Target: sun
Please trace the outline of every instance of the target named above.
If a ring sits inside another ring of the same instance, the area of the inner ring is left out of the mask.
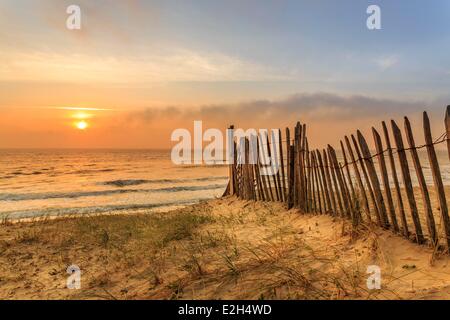
[[[87,129],[89,125],[86,121],[82,120],[83,121],[79,121],[75,123],[76,128],[80,130],[85,130]]]

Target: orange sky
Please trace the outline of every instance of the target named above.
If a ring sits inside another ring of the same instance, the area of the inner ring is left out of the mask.
[[[419,57],[405,56],[400,41],[394,48],[388,34],[377,34],[381,50],[374,50],[371,35],[364,29],[352,29],[356,40],[342,38],[342,34],[349,34],[349,25],[333,25],[329,34],[321,34],[314,26],[293,24],[316,23],[305,16],[301,20],[297,15],[306,14],[298,2],[279,4],[275,2],[255,7],[255,3],[242,1],[190,3],[127,0],[105,7],[91,1],[79,0],[83,16],[82,30],[68,30],[65,26],[66,8],[72,1],[20,1],[5,0],[0,3],[0,148],[168,148],[174,144],[170,140],[171,132],[178,128],[191,128],[194,120],[202,120],[205,127],[224,129],[230,124],[245,128],[274,128],[292,126],[299,120],[308,124],[311,143],[321,147],[328,143],[338,143],[340,137],[359,128],[371,137],[370,127],[392,118],[400,120],[403,115],[411,116],[419,131],[421,110],[430,110],[436,137],[443,132],[442,114],[448,101],[448,70],[428,67],[423,70],[436,70],[437,74],[427,74],[416,68]],[[341,8],[305,3],[314,13],[335,12]],[[85,119],[74,119],[78,111],[67,107],[97,109],[84,111],[90,115]],[[357,22],[362,19],[352,7],[346,7],[349,21]],[[449,52],[439,49],[443,42],[436,37],[431,51],[435,54]],[[84,120],[89,127],[79,130],[73,122]],[[424,64],[445,59],[446,54],[438,59],[419,60]],[[289,17],[289,5],[293,6],[298,14]],[[409,54],[422,53],[418,49],[405,51]],[[403,39],[405,35],[398,33],[395,39]],[[317,23],[328,24],[326,17]],[[342,43],[333,42],[338,37]]]
[[[283,128],[287,125],[292,127],[297,119],[307,123],[310,146],[323,147],[328,143],[338,146],[339,140],[345,135],[353,133],[360,128],[371,143],[372,138],[371,125],[381,130],[380,121],[392,118],[386,111],[377,115],[371,114],[367,116],[343,114],[341,110],[334,111],[328,107],[300,111],[292,117],[285,101],[273,104],[280,107],[267,107],[261,114],[251,111],[262,106],[253,107],[249,104],[226,106],[210,106],[202,108],[187,108],[183,111],[175,107],[167,109],[105,109],[64,107],[60,108],[11,108],[2,110],[0,121],[0,147],[5,148],[168,148],[175,144],[170,141],[171,132],[177,128],[186,128],[193,131],[193,120],[203,120],[204,130],[210,127],[224,129],[231,123],[244,128]],[[423,142],[421,130],[421,113],[413,113],[410,117],[417,135],[417,145]],[[434,133],[436,137],[443,131],[443,118],[437,113],[432,115]],[[402,118],[393,112],[394,118],[402,128]]]

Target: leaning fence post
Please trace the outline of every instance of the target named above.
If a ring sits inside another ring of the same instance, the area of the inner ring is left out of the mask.
[[[257,181],[258,193],[260,202],[261,201],[265,201],[266,199],[263,186],[261,173],[260,172],[260,161],[259,156],[260,158],[259,149],[259,143],[257,137],[256,140],[256,162],[254,165],[254,173]]]
[[[283,148],[282,133],[280,129],[279,131],[279,143],[280,157],[280,161],[282,180],[282,201],[285,202],[286,202],[286,181],[285,172],[284,161]]]
[[[340,193],[342,197],[342,202],[343,206],[345,209],[345,214],[349,217],[353,217],[353,214],[351,205],[351,201],[348,196],[347,193],[344,180],[343,180],[341,168],[337,159],[337,157],[336,153],[334,149],[331,145],[328,145],[329,155],[330,153],[330,159],[335,169],[338,185],[340,189]]]
[[[330,165],[328,161],[328,157],[327,153],[325,149],[322,150],[323,155],[324,167],[327,183],[329,187],[330,197],[331,202],[332,206],[332,212],[333,216],[338,214],[338,210],[335,197],[336,192],[334,192],[333,187],[330,171],[332,171],[330,167]]]
[[[355,190],[353,185],[352,178],[350,173],[349,164],[347,160],[346,152],[342,141],[341,139],[340,143],[344,161],[344,165],[341,168],[343,180],[350,203],[351,211],[352,209],[352,214],[353,224],[356,225],[360,223],[361,219],[361,214],[357,205],[357,200]],[[344,172],[344,167],[347,174],[347,180],[344,173]],[[347,183],[348,180],[348,185]]]
[[[325,200],[328,210],[326,211],[331,212],[333,211],[331,204],[330,194],[329,189],[327,178],[325,172],[324,164],[323,163],[321,154],[319,150],[316,150],[316,153],[317,159],[319,163],[319,167],[320,169],[323,182],[324,191],[325,195]]]
[[[435,187],[435,191],[439,204],[442,218],[444,226],[444,230],[446,237],[447,247],[450,251],[450,221],[448,213],[448,207],[445,192],[438,161],[433,143],[429,118],[425,111],[423,114],[423,121],[425,140],[427,151]]]
[[[267,175],[263,175],[263,183],[268,192],[266,197],[267,201],[274,201],[274,198],[269,176]],[[267,164],[268,162],[266,156],[266,152],[264,147],[264,143],[262,138],[259,138],[259,146],[260,150],[259,154],[262,156],[262,163],[263,163],[266,170],[265,170],[267,173]]]
[[[278,197],[278,201],[282,202],[283,201],[280,175],[279,152],[279,147],[277,151],[276,145],[277,147],[277,144],[276,138],[274,132],[273,131],[271,135],[272,152],[271,163],[273,164],[272,167],[273,169],[275,166],[276,172],[276,174],[274,171],[274,178],[276,178],[276,184]]]
[[[230,150],[228,150],[227,159],[229,163],[228,167],[229,171],[229,177],[228,192],[225,193],[229,195],[233,195],[235,194],[235,190],[234,175],[235,174],[234,169],[234,162],[233,164],[234,156],[235,150],[233,149],[230,154]],[[234,126],[235,125],[230,125],[228,129],[228,139],[231,139],[228,143],[228,147],[234,148],[233,134]],[[230,155],[233,157],[233,159],[230,159]]]
[[[292,187],[289,182],[290,172],[290,145],[291,147],[290,140],[290,131],[288,127],[286,127],[286,177],[287,183],[286,196],[286,202],[288,202],[288,198],[290,191],[290,190]]]
[[[380,215],[377,203],[371,183],[367,172],[365,164],[361,155],[361,154],[358,143],[355,138],[353,134],[352,133],[351,137],[355,150],[359,162],[362,170],[363,174],[367,187],[371,201],[372,201],[375,214],[378,222],[379,220],[379,215]]]
[[[294,186],[294,196],[293,200],[294,202],[294,206],[298,206],[299,204],[299,196],[298,198],[299,190],[299,180],[300,182],[299,173],[299,158],[298,153],[299,155],[300,141],[300,134],[301,136],[300,130],[301,126],[300,122],[297,122],[294,133]]]
[[[399,181],[397,176],[397,172],[394,158],[389,136],[389,133],[385,122],[383,120],[382,125],[388,153],[393,180],[396,192],[397,200],[398,207],[402,223],[403,233],[406,238],[410,237],[409,236],[409,232],[403,203]]]
[[[446,136],[448,152],[449,160],[450,158],[450,105],[448,106],[447,107],[445,119],[446,132]]]
[[[261,150],[260,139],[257,139],[258,164],[258,171],[261,179],[264,197],[265,202],[266,201],[270,201],[270,198],[268,189],[266,181],[266,176],[263,174],[261,174]]]
[[[307,212],[311,212],[312,204],[311,198],[312,193],[312,189],[311,174],[312,173],[311,168],[310,152],[309,147],[308,141],[306,141],[306,146],[305,144],[306,151],[305,155],[306,163],[306,175],[307,183],[306,187],[307,191],[306,190],[307,195],[306,202],[306,206]]]
[[[368,221],[371,222],[370,208],[364,185],[362,181],[360,173],[357,164],[350,142],[347,136],[345,136],[345,140],[350,157],[351,162],[352,162],[356,178],[360,191],[362,194],[364,204],[367,217]]]
[[[254,183],[252,173],[252,168],[250,162],[250,151],[249,140],[250,139],[246,138],[245,143],[245,152],[246,156],[245,165],[246,174],[247,182],[247,194],[246,199],[249,200],[254,200]]]
[[[323,213],[326,213],[328,209],[327,210],[327,205],[325,193],[324,184],[321,173],[321,170],[320,163],[319,163],[317,155],[315,153],[315,159],[317,170],[318,177],[319,183],[321,189],[321,193],[323,206]]]
[[[310,161],[311,169],[310,167],[311,179],[311,198],[312,208],[313,212],[317,212],[318,204],[317,206],[316,196],[315,192],[316,188],[314,177],[314,168],[313,161],[314,161],[312,152],[309,156],[310,157]]]
[[[341,200],[341,196],[342,192],[337,181],[336,172],[336,165],[334,164],[334,160],[329,148],[328,149],[328,154],[330,170],[335,190],[335,194],[337,199],[337,201],[339,208],[339,212],[341,217],[344,217],[345,213],[343,208],[343,204]],[[342,196],[343,201],[345,201],[344,197]]]
[[[276,198],[277,201],[281,200],[280,199],[279,190],[277,180],[277,176],[273,169],[274,168],[273,163],[276,156],[276,153],[271,151],[271,145],[270,147],[271,142],[269,140],[269,135],[267,135],[267,142],[268,158],[270,161],[270,172],[273,180]]]
[[[403,143],[401,132],[394,120],[391,120],[391,124],[394,137],[396,143],[397,151],[402,173],[404,183],[409,204],[412,218],[415,227],[416,235],[416,239],[418,243],[424,243],[424,238],[416,204],[408,163]]]
[[[389,180],[387,172],[385,160],[383,147],[380,135],[378,133],[375,128],[372,127],[372,131],[374,139],[380,171],[384,187],[385,194],[387,201],[387,205],[390,216],[393,226],[395,232],[399,232],[399,228],[395,212],[391,191]]]
[[[305,210],[304,205],[305,205],[304,200],[304,175],[303,149],[304,145],[303,143],[304,139],[303,141],[304,126],[299,123],[298,124],[298,133],[297,152],[297,156],[296,154],[297,161],[296,168],[298,172],[298,180],[297,182],[298,186],[297,191],[297,195],[298,205],[301,210]]]
[[[318,211],[320,214],[323,213],[322,208],[321,192],[320,187],[320,183],[319,181],[317,171],[318,173],[318,169],[316,161],[315,153],[311,153],[312,158],[313,162],[312,161],[314,175],[314,179],[316,187],[316,196],[318,203]]]
[[[408,118],[404,116],[404,122],[406,135],[409,146],[410,152],[418,180],[422,196],[425,211],[428,230],[433,246],[436,246],[438,241],[436,229],[435,222],[432,210],[430,198],[424,175],[422,169],[420,162],[413,135],[410,123]]]
[[[302,129],[302,133],[301,152],[301,156],[302,176],[303,180],[302,181],[302,185],[303,191],[302,189],[303,205],[303,210],[307,211],[306,210],[307,198],[307,189],[306,168],[306,164],[305,153],[307,140],[306,135],[306,124],[303,124]]]
[[[344,161],[344,165],[349,183],[350,188],[351,192],[351,197],[356,200],[356,196],[355,191],[351,177],[348,160],[347,159],[346,153],[343,142],[341,139],[340,143]]]
[[[290,145],[289,148],[289,175],[289,179],[288,183],[289,187],[288,200],[288,209],[291,209],[294,205],[294,192],[295,192],[294,188],[295,178],[294,167],[295,163],[294,159],[295,159],[294,145]]]
[[[358,139],[364,159],[369,176],[371,181],[377,204],[381,221],[381,226],[387,228],[389,225],[389,223],[387,215],[386,208],[382,194],[380,184],[378,178],[369,148],[365,139],[361,132],[358,129],[357,133]]]
[[[240,190],[239,170],[238,157],[238,150],[236,140],[233,144],[234,150],[234,169],[233,167],[234,173],[234,179],[235,189],[235,193],[239,198]]]

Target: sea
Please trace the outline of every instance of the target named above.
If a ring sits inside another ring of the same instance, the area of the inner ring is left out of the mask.
[[[71,149],[57,150],[53,149],[41,150],[10,150],[2,149],[0,153],[0,219],[18,219],[53,216],[113,213],[166,211],[222,196],[228,183],[227,166],[181,165],[174,165],[170,158],[170,150],[92,150]]]
[[[138,150],[46,149],[1,149],[0,154],[0,219],[18,219],[66,215],[107,214],[134,212],[163,212],[222,196],[228,183],[228,167],[221,165],[174,165],[170,158],[170,150]],[[450,186],[450,165],[447,150],[436,150],[444,185]],[[434,187],[433,179],[426,152],[422,149],[418,153],[427,185]],[[412,181],[414,186],[419,186],[412,160],[408,154]],[[398,177],[403,188],[400,166],[395,154]],[[343,161],[342,153],[338,152],[339,161]],[[386,164],[390,173],[390,164],[386,157]],[[377,157],[373,160],[378,171]],[[389,184],[394,187],[392,177]]]

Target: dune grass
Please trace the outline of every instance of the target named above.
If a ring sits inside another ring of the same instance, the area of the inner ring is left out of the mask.
[[[30,223],[4,223],[0,228],[0,297],[10,299],[258,299],[364,299],[395,298],[400,296],[391,285],[379,291],[368,290],[366,284],[366,266],[373,263],[387,265],[392,264],[385,256],[384,242],[380,240],[380,229],[362,226],[355,230],[350,221],[324,215],[303,215],[294,210],[286,211],[280,203],[259,203],[239,201],[233,198],[215,200],[166,213],[137,214],[82,217],[55,220],[47,219]],[[67,267],[74,264],[82,270],[82,290],[70,290],[66,289]],[[393,284],[399,276],[391,267],[388,275]],[[416,246],[404,240],[397,240],[406,246]],[[416,272],[400,268],[400,272]],[[386,237],[393,236],[386,232]]]

